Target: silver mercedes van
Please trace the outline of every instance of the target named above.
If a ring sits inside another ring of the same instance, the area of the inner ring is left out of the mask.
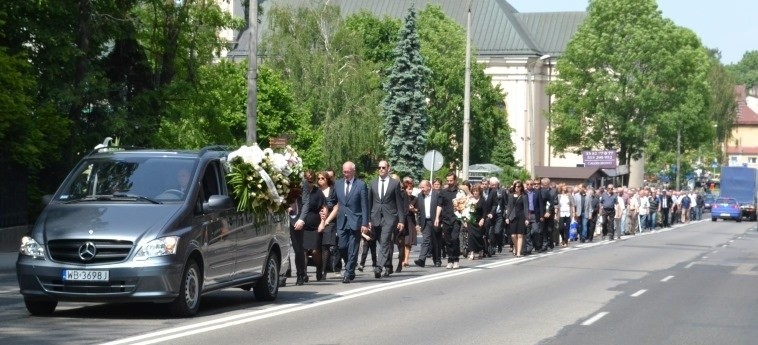
[[[33,315],[52,315],[59,301],[117,302],[148,302],[165,303],[172,314],[181,317],[193,316],[198,311],[201,294],[225,288],[238,287],[253,291],[258,300],[274,300],[289,268],[289,220],[286,213],[259,215],[237,211],[225,179],[227,152],[218,148],[209,148],[197,151],[133,150],[109,147],[95,150],[79,162],[49,201],[28,235],[23,237],[16,266],[19,286],[27,309]]]

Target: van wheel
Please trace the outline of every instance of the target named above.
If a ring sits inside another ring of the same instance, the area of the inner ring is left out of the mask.
[[[193,260],[188,262],[185,268],[180,286],[179,296],[173,301],[169,303],[168,307],[171,314],[177,317],[189,317],[195,315],[199,308],[202,283],[197,263]]]
[[[276,299],[279,287],[279,260],[276,254],[270,254],[267,261],[262,277],[257,281],[253,290],[255,295],[256,299],[263,301],[272,301]]]
[[[57,307],[58,301],[52,300],[37,300],[24,297],[24,302],[27,309],[31,315],[38,316],[48,316],[52,314]]]

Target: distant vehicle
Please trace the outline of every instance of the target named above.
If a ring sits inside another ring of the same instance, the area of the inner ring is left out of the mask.
[[[721,172],[720,187],[720,196],[728,198],[735,198],[740,205],[742,211],[741,215],[749,220],[756,220],[756,205],[758,197],[758,170],[753,168],[745,167],[723,167]]]
[[[729,219],[741,222],[742,218],[742,212],[739,204],[736,199],[732,198],[719,198],[715,200],[712,206],[711,213],[711,220],[715,222],[718,219],[728,220]]]
[[[237,287],[253,291],[257,300],[272,301],[287,278],[282,273],[288,271],[289,236],[287,215],[282,213],[259,215],[237,211],[226,182],[227,152],[211,148],[196,151],[108,149],[95,151],[82,159],[51,198],[29,234],[23,237],[16,266],[19,286],[27,309],[32,315],[47,315],[53,313],[59,301],[112,302],[144,302],[165,303],[173,315],[181,317],[194,316],[198,310],[202,294],[224,288]]]
[[[703,196],[704,200],[704,210],[710,211],[715,200],[716,200],[716,196],[712,194],[706,194]]]

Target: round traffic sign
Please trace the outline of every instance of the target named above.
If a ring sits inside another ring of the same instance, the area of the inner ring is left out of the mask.
[[[444,158],[440,152],[436,150],[431,150],[426,152],[423,158],[423,164],[426,169],[433,172],[439,170],[442,166],[444,162]]]

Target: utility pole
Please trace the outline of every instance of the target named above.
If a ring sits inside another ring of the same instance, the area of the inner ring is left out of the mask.
[[[681,158],[681,127],[678,127],[677,132],[677,144],[676,165],[676,191],[680,190],[680,170],[681,166],[680,162]]]
[[[470,142],[470,97],[471,79],[470,75],[471,55],[471,9],[473,0],[469,0],[467,11],[466,44],[466,49],[464,99],[463,139],[462,173],[464,181],[468,179],[469,172]]]
[[[257,142],[257,89],[257,54],[258,8],[258,0],[249,0],[249,40],[248,61],[247,82],[248,90],[247,113],[247,130],[246,139],[248,146]]]

